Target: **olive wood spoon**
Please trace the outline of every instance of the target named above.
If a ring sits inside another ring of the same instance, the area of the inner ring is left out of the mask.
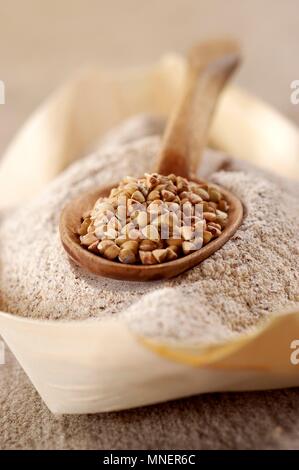
[[[223,87],[238,65],[240,58],[238,47],[235,42],[224,40],[206,42],[192,48],[189,55],[184,91],[175,110],[170,119],[166,129],[156,171],[165,175],[172,173],[194,181],[199,181],[195,176],[196,169],[207,141],[209,127],[218,97]],[[241,223],[243,215],[243,208],[239,199],[226,189],[219,188],[229,205],[229,210],[227,224],[220,236],[198,250],[190,254],[168,262],[152,265],[130,265],[108,260],[89,251],[80,244],[78,232],[83,214],[87,211],[91,210],[98,198],[108,196],[113,186],[98,189],[90,191],[73,200],[63,209],[60,220],[60,234],[62,243],[70,258],[79,266],[95,274],[116,279],[134,281],[148,281],[171,278],[197,265],[206,258],[211,255],[232,237]]]

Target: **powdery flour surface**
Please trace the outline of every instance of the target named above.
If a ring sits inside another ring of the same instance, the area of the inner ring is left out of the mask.
[[[120,146],[110,146],[76,163],[53,182],[35,201],[3,218],[0,227],[0,309],[14,314],[42,319],[72,320],[83,319],[100,320],[108,317],[125,322],[137,333],[171,342],[176,341],[205,344],[219,342],[252,328],[272,312],[299,304],[299,253],[298,242],[299,224],[298,211],[299,191],[293,183],[265,173],[247,164],[207,152],[203,166],[205,175],[209,175],[209,167],[215,169],[215,161],[221,169],[211,174],[209,179],[227,188],[240,197],[245,206],[246,214],[244,222],[233,238],[222,248],[199,266],[171,281],[144,283],[128,283],[89,275],[69,261],[60,243],[58,228],[60,211],[68,200],[95,186],[116,182],[126,175],[140,175],[149,170],[149,162],[153,162],[161,141],[157,136],[147,138]]]

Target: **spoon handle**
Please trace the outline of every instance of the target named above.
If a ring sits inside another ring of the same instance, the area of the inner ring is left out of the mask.
[[[157,172],[166,175],[171,173],[191,179],[195,174],[207,141],[210,125],[219,95],[224,86],[237,67],[240,61],[240,50],[238,45],[234,40],[218,39],[198,44],[191,48],[188,58],[184,90],[167,124],[158,161]]]

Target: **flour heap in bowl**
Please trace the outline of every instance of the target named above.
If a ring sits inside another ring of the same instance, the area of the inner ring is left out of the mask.
[[[55,180],[33,201],[2,217],[0,221],[0,310],[17,315],[36,319],[110,321],[120,322],[139,335],[167,342],[202,346],[221,343],[255,328],[261,322],[277,311],[299,306],[299,249],[298,245],[299,223],[298,214],[299,192],[298,184],[263,171],[246,163],[209,151],[205,154],[200,170],[201,177],[234,193],[244,204],[245,218],[234,236],[220,249],[198,266],[174,279],[143,283],[119,281],[89,274],[70,261],[61,244],[58,227],[61,210],[71,199],[97,187],[114,185],[127,175],[139,176],[150,171],[149,163],[159,154],[160,136],[149,136],[132,142],[132,135],[127,135],[130,142],[124,143],[124,127],[120,132],[123,142],[118,146],[117,137],[98,152],[75,163]],[[147,126],[140,120],[145,131]]]
[[[156,173],[146,174],[141,178],[127,177],[123,179],[117,187],[111,189],[109,197],[99,198],[90,212],[84,216],[79,230],[80,242],[92,252],[104,257],[109,260],[117,260],[125,264],[136,264],[151,265],[171,261],[198,250],[215,238],[219,237],[227,222],[229,206],[220,190],[213,185],[202,182],[191,182],[184,178],[173,175],[163,176]]]

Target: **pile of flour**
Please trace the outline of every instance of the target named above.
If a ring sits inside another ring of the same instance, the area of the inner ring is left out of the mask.
[[[118,182],[125,175],[138,176],[151,169],[160,146],[160,137],[150,136],[131,142],[132,138],[125,138],[125,132],[120,130],[121,146],[114,134],[113,143],[107,141],[99,152],[77,162],[52,182],[37,199],[9,215],[3,215],[0,225],[0,310],[18,315],[41,319],[69,320],[88,319],[95,321],[111,318],[124,322],[138,334],[167,341],[187,342],[191,344],[216,344],[254,327],[271,313],[282,309],[299,305],[299,219],[298,215],[299,187],[295,183],[264,172],[248,164],[208,151],[204,159],[201,174],[235,193],[244,203],[246,214],[243,224],[232,239],[216,253],[197,267],[173,280],[147,283],[136,283],[111,280],[89,274],[70,262],[60,243],[58,226],[61,209],[72,198],[91,188]]]

